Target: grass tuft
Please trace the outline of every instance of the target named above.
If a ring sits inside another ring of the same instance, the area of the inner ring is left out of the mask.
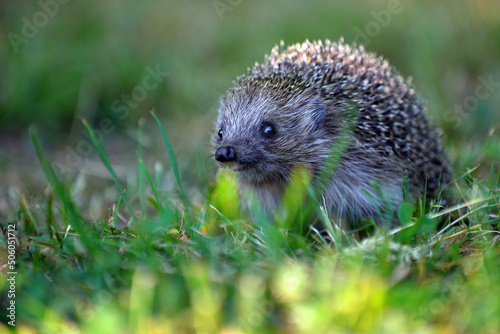
[[[313,227],[305,233],[292,224],[300,220],[299,200],[306,200],[308,170],[297,170],[294,188],[290,188],[281,212],[271,222],[257,203],[249,202],[249,210],[225,206],[234,195],[235,179],[223,174],[209,191],[204,205],[188,207],[175,158],[170,159],[184,208],[176,211],[176,196],[165,196],[149,172],[140,147],[143,122],[138,129],[139,144],[137,178],[144,184],[135,188],[136,193],[126,192],[115,179],[115,187],[122,190],[109,217],[85,219],[70,196],[71,182],[63,183],[43,153],[35,128],[29,131],[39,161],[50,185],[45,210],[32,210],[28,198],[20,203],[18,231],[16,298],[19,332],[44,332],[121,333],[264,332],[311,333],[334,332],[497,332],[500,327],[500,288],[498,284],[500,277],[500,192],[494,182],[483,183],[469,171],[454,184],[463,199],[452,207],[421,206],[405,203],[398,209],[398,217],[405,225],[388,231],[377,227],[365,238],[359,239],[356,231],[342,230],[335,221],[330,220],[322,205],[318,211],[328,227],[325,234]],[[130,212],[137,207],[142,213],[126,227],[117,223],[119,208],[128,193]],[[107,170],[116,176],[103,149],[89,130]],[[160,127],[168,151],[173,154],[164,130]],[[188,208],[196,215],[188,218]],[[185,221],[194,224],[185,229]]]

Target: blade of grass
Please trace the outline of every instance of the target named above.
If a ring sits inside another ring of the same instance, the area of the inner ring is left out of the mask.
[[[76,232],[80,234],[83,243],[88,246],[93,241],[87,235],[84,230],[84,220],[75,205],[71,199],[70,192],[61,180],[51,164],[48,162],[43,153],[36,129],[33,125],[29,130],[31,140],[37,156],[46,177],[52,187],[57,198],[62,202],[62,206],[61,210],[63,215],[68,221],[68,225],[67,230],[69,231],[70,227],[73,227]]]
[[[439,235],[446,231],[449,228],[453,226],[459,222],[465,219],[465,218],[482,209],[489,207],[488,203],[485,204],[479,207],[469,211],[463,215],[456,219],[452,222],[450,223],[437,233],[437,235]]]
[[[458,232],[453,234],[437,240],[431,243],[431,245],[434,245],[439,242],[442,241],[448,240],[456,237],[482,228],[482,224],[476,224],[476,225],[469,227],[466,228]]]
[[[141,169],[142,173],[151,187],[152,191],[157,203],[160,212],[164,210],[164,209],[160,201],[160,199],[156,188],[149,173],[145,164],[144,161],[140,160],[139,163],[139,168]]]
[[[319,173],[317,182],[319,186],[317,192],[316,198],[321,198],[322,190],[328,186],[344,155],[351,143],[354,133],[359,114],[360,107],[358,101],[354,100],[348,103],[343,113],[344,120],[343,121],[339,133],[335,142],[332,146],[331,150]]]
[[[328,216],[328,214],[325,208],[326,208],[326,204],[325,204],[320,207],[320,212],[321,218],[323,221],[324,226],[325,226],[334,246],[336,249],[341,250],[342,248],[342,239],[340,234],[345,232],[342,230],[335,224],[335,230],[333,225],[334,223]]]
[[[32,225],[33,229],[37,232],[39,232],[39,228],[37,223],[35,217],[31,211],[24,195],[21,195],[22,201],[22,206],[24,210],[23,210],[26,214],[28,216],[30,225]],[[30,232],[32,231],[27,230]]]
[[[138,165],[137,172],[137,177],[139,198],[141,213],[142,217],[145,217],[146,213],[146,203],[144,191],[144,177],[141,171],[140,167],[140,163],[143,159],[142,137],[143,135],[144,119],[141,118],[138,123],[137,136],[138,143],[137,150]]]
[[[82,121],[89,134],[94,145],[101,159],[111,175],[120,193],[124,193],[124,189],[121,185],[111,165],[106,153],[103,148],[101,144],[97,138],[94,132],[88,123],[84,118]],[[130,206],[125,196],[124,201],[127,209],[134,221],[135,218],[132,208]]]
[[[494,166],[492,162],[490,172],[489,185],[489,189],[493,189],[494,186],[493,185],[494,170]]]
[[[116,223],[116,218],[118,215],[119,210],[122,202],[125,196],[126,190],[124,190],[121,194],[116,206],[115,215],[114,213],[112,222],[111,226],[113,227],[116,227],[115,221]]]
[[[500,163],[498,168],[496,182],[495,188],[496,186],[497,188],[500,184]]]
[[[186,212],[186,217],[188,228],[189,230],[192,225],[192,220],[188,208],[189,208],[187,198],[184,191],[178,167],[173,150],[167,135],[163,126],[160,121],[155,114],[152,109],[151,114],[157,123],[161,133],[164,141],[175,178],[180,191],[180,195]]]
[[[59,229],[55,221],[55,218],[53,208],[53,194],[51,191],[48,195],[47,200],[47,212],[46,217],[47,225],[48,229],[47,232],[55,236],[57,240],[59,245],[62,246],[63,240],[60,236],[58,232]]]
[[[323,192],[329,185],[345,153],[351,144],[360,110],[359,102],[356,100],[348,102],[343,113],[344,119],[338,135],[335,142],[331,148],[328,156],[325,160],[318,175],[313,179],[314,187],[310,184],[308,188],[309,198],[302,204],[302,212],[304,217],[309,217],[314,211],[319,209]]]
[[[458,210],[467,207],[471,206],[475,204],[488,201],[496,197],[494,196],[490,196],[488,197],[475,199],[469,202],[459,204],[447,209],[438,212],[433,214],[429,214],[428,217],[432,219],[439,217],[444,215]]]

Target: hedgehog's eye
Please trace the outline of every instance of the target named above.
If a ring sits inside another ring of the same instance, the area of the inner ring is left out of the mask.
[[[222,139],[223,138],[223,134],[224,132],[222,128],[218,131],[218,136]]]
[[[262,133],[264,137],[270,139],[275,137],[276,135],[276,130],[274,126],[272,124],[268,123],[264,123],[262,129]]]

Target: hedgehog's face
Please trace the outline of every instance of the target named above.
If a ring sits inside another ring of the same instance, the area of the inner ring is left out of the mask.
[[[328,153],[320,151],[321,144],[324,140],[324,123],[326,114],[324,105],[320,99],[309,96],[300,96],[288,97],[283,93],[276,93],[272,94],[254,89],[241,89],[230,92],[226,98],[222,100],[213,140],[215,145],[215,160],[239,172],[241,180],[251,183],[274,181],[279,182],[286,181],[290,171],[295,165],[300,164],[312,167]]]

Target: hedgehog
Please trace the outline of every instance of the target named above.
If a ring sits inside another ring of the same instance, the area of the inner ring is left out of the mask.
[[[311,172],[311,186],[318,192],[329,215],[345,222],[352,226],[367,218],[383,224],[380,212],[394,215],[399,205],[409,198],[415,200],[425,195],[436,196],[441,187],[450,181],[451,173],[447,157],[439,139],[440,132],[432,126],[425,114],[425,107],[411,84],[411,79],[405,79],[384,59],[366,51],[363,46],[348,45],[341,39],[337,42],[308,41],[285,48],[283,41],[273,48],[270,55],[266,55],[263,63],[257,63],[243,75],[237,78],[221,100],[213,138],[215,160],[223,167],[228,167],[237,172],[240,187],[256,194],[267,211],[271,213],[279,207],[284,193],[291,181],[292,170],[300,165]],[[338,157],[334,164],[330,163],[335,153]],[[326,182],[321,180],[321,175],[327,175]]]

